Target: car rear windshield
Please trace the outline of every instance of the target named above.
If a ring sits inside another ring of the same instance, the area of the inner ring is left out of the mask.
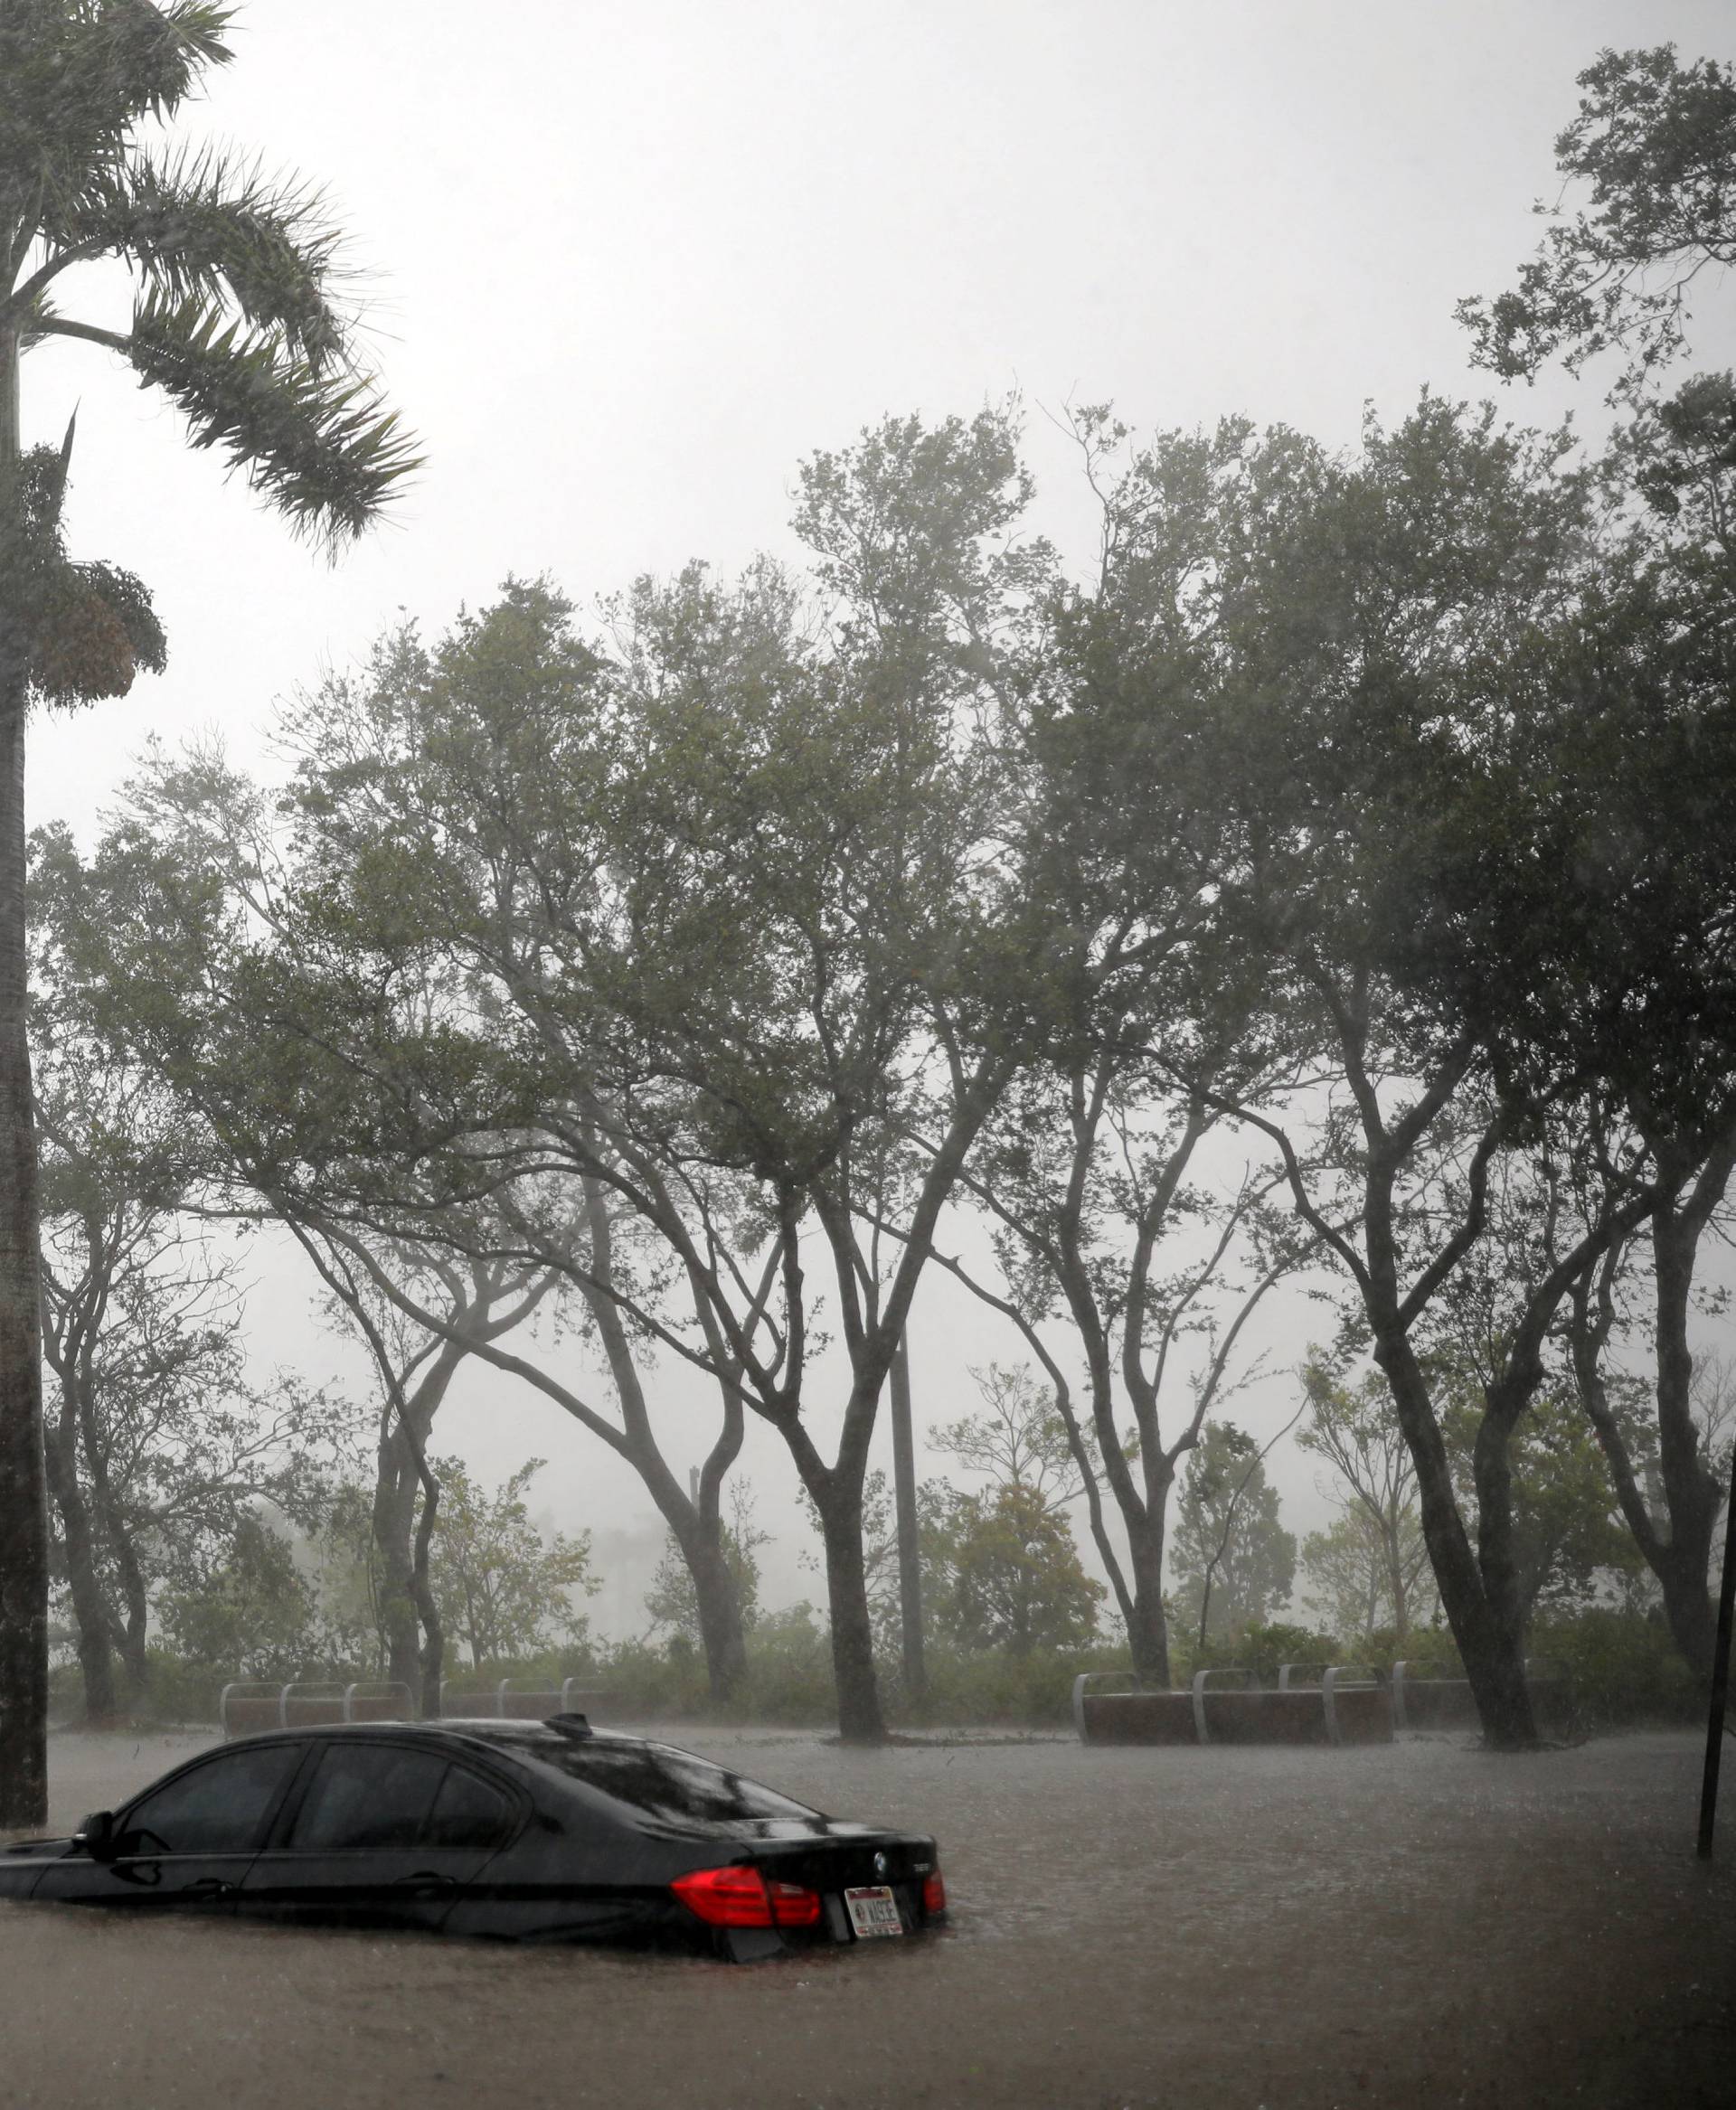
[[[697,1825],[727,1827],[750,1821],[816,1820],[819,1813],[765,1785],[679,1748],[654,1743],[581,1740],[559,1737],[495,1735],[491,1738],[656,1820],[686,1828]]]

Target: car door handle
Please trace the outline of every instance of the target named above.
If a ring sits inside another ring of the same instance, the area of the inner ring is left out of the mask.
[[[234,1886],[222,1879],[202,1879],[188,1885],[184,1894],[190,1898],[212,1898],[224,1897],[234,1894]]]
[[[435,1871],[420,1871],[394,1879],[394,1887],[416,1889],[429,1894],[457,1888],[456,1879],[448,1875]]]

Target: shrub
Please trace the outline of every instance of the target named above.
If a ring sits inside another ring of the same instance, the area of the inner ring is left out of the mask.
[[[1608,1606],[1590,1606],[1571,1614],[1537,1619],[1529,1640],[1532,1656],[1554,1658],[1565,1665],[1572,1680],[1577,1710],[1586,1728],[1629,1727],[1641,1721],[1689,1722],[1704,1719],[1705,1691],[1675,1649],[1665,1626],[1639,1612]]]
[[[1200,1669],[1244,1668],[1257,1671],[1264,1685],[1276,1685],[1279,1666],[1288,1663],[1318,1667],[1352,1660],[1354,1651],[1347,1654],[1344,1644],[1324,1631],[1280,1622],[1247,1624],[1226,1634],[1209,1634],[1203,1649],[1196,1646],[1193,1636],[1179,1636],[1172,1627],[1171,1655],[1173,1682],[1183,1687]]]

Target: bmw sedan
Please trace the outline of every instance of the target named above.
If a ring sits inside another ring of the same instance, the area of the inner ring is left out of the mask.
[[[116,1812],[97,1811],[72,1839],[31,1841],[0,1851],[0,1897],[336,1925],[549,1941],[609,1939],[701,1949],[737,1961],[759,1960],[800,1946],[910,1936],[944,1915],[947,1900],[932,1838],[833,1820],[755,1781],[672,1745],[592,1729],[580,1715],[559,1715],[543,1723],[482,1720],[319,1727],[250,1737],[182,1765]]]

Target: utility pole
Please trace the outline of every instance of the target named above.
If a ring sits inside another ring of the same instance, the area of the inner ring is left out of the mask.
[[[899,1566],[903,1680],[906,1700],[919,1701],[926,1692],[920,1559],[908,1342],[908,1333],[900,1337],[890,1371],[890,1388],[894,1460],[894,1483]]]

